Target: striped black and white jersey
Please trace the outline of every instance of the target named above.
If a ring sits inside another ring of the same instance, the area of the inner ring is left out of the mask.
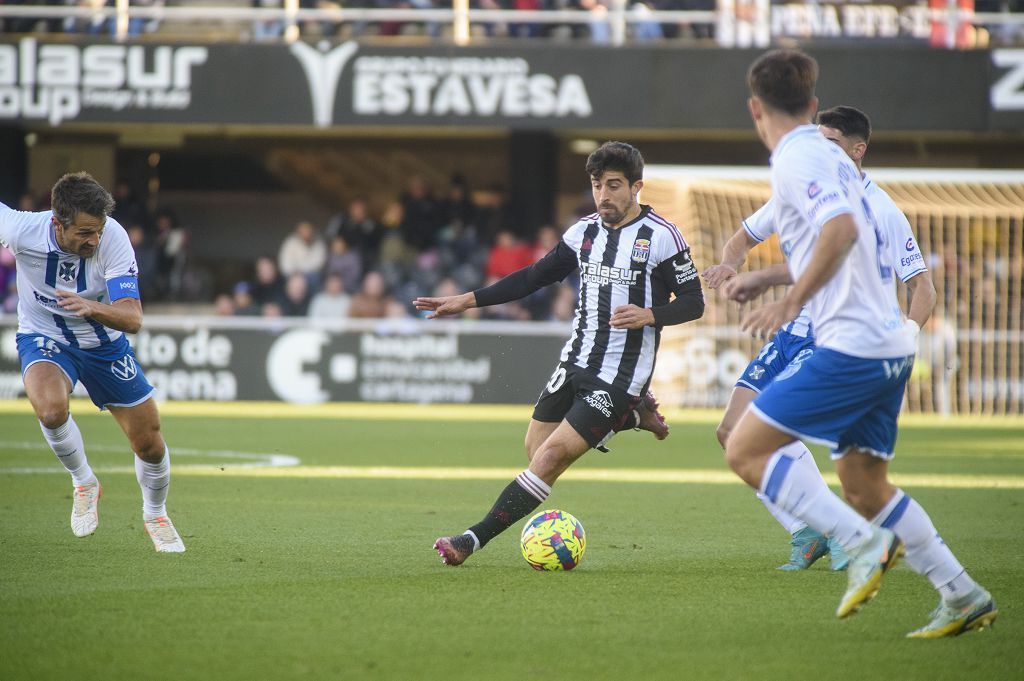
[[[703,314],[704,303],[697,270],[692,260],[689,247],[678,229],[647,206],[641,206],[640,215],[630,223],[615,229],[606,229],[597,213],[582,218],[569,228],[558,245],[537,263],[475,293],[478,306],[485,306],[520,298],[544,286],[561,280],[576,269],[580,269],[580,291],[570,337],[562,350],[560,361],[592,372],[601,380],[636,396],[640,395],[652,375],[662,326],[676,324],[698,318]],[[615,308],[629,304],[654,310],[655,325],[637,329],[613,329],[609,322]]]

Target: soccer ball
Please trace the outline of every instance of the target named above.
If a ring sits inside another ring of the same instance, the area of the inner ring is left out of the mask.
[[[521,535],[521,551],[526,561],[536,570],[553,571],[571,570],[579,564],[585,551],[586,540],[583,526],[573,515],[560,510],[546,510],[535,515],[526,522]]]

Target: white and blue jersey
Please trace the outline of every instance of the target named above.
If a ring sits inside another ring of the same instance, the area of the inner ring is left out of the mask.
[[[855,446],[887,459],[893,454],[897,429],[896,424],[906,381],[912,369],[916,338],[906,327],[894,286],[895,269],[893,236],[881,225],[868,198],[864,180],[851,159],[812,125],[803,125],[785,134],[771,154],[774,225],[794,281],[798,280],[810,264],[823,225],[842,214],[852,215],[858,236],[835,274],[807,302],[806,309],[812,324],[817,348],[808,359],[786,370],[752,402],[751,410],[766,422],[794,436],[831,446],[836,456]]]
[[[792,362],[806,360],[813,351],[814,343],[812,325],[805,306],[792,321],[782,327],[772,340],[765,344],[737,381],[735,385],[761,392]],[[927,270],[923,256],[906,217],[887,193],[862,173],[864,189],[871,211],[891,250],[891,258],[896,276],[905,282]],[[769,199],[765,204],[742,222],[745,232],[760,244],[775,233],[773,200]]]
[[[16,211],[0,202],[0,241],[9,247],[16,259],[18,296],[18,332],[41,334],[75,347],[87,349],[110,343],[121,337],[123,332],[106,327],[92,319],[77,316],[58,307],[56,290],[72,291],[85,299],[111,303],[125,297],[139,298],[138,271],[132,246],[125,230],[112,218],[107,219],[98,248],[93,256],[86,258],[62,251],[56,242],[52,220],[52,211],[34,212]]]
[[[68,379],[71,389],[80,379],[97,407],[132,407],[149,399],[154,392],[137,362],[125,335],[92,319],[77,316],[58,307],[56,291],[61,290],[74,292],[86,299],[112,303],[123,298],[139,298],[135,257],[125,230],[113,219],[107,219],[98,247],[93,256],[86,258],[62,251],[55,239],[51,212],[19,212],[0,203],[0,241],[11,249],[16,259],[19,298],[17,344],[23,375],[34,363],[45,362],[57,365]]]
[[[915,349],[915,336],[905,328],[903,314],[895,294],[892,246],[875,219],[859,172],[852,160],[838,146],[828,141],[812,124],[795,128],[781,139],[772,154],[772,186],[775,226],[794,281],[798,280],[808,266],[823,225],[841,214],[851,214],[858,229],[858,237],[835,274],[807,303],[817,345],[857,357],[880,358],[911,355]]]

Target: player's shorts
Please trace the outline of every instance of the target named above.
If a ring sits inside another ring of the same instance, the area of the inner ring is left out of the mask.
[[[113,342],[88,349],[71,346],[41,334],[18,334],[16,338],[23,376],[30,366],[38,362],[49,362],[57,365],[67,377],[73,389],[80,380],[87,390],[92,401],[102,410],[108,406],[123,407],[136,406],[152,396],[154,389],[145,376],[126,337],[123,335]]]
[[[877,457],[888,460],[893,456],[897,433],[897,421],[904,395],[905,386],[913,366],[914,356],[879,359],[858,358],[824,348],[817,348],[810,358],[794,366],[794,371],[783,373],[752,402],[751,409],[767,423],[798,438],[830,446],[833,458],[839,458],[852,447],[868,450]]]
[[[792,363],[799,363],[809,358],[815,350],[813,336],[798,336],[781,330],[776,333],[773,339],[764,345],[757,356],[749,364],[735,384],[738,387],[745,387],[758,393],[762,392]]]
[[[626,418],[641,400],[599,379],[592,373],[578,366],[559,364],[537,401],[532,419],[543,422],[559,422],[564,419],[582,436],[591,447],[596,447],[610,432],[621,428]]]

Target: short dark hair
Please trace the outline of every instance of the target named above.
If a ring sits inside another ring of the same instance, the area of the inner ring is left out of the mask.
[[[62,225],[71,225],[80,212],[98,218],[106,218],[114,209],[115,203],[110,193],[91,176],[85,172],[64,174],[54,185],[51,192],[51,206],[54,215]]]
[[[762,101],[768,107],[794,116],[803,113],[811,104],[818,75],[818,64],[814,59],[801,51],[789,49],[779,49],[762,54],[750,67],[747,74],[747,83],[751,93]]]
[[[607,141],[587,157],[586,171],[591,177],[600,178],[607,170],[620,171],[631,185],[642,179],[644,164],[643,158],[638,149],[624,142]]]
[[[867,115],[856,108],[841,105],[819,112],[817,116],[817,124],[838,130],[846,137],[855,137],[861,139],[866,143],[870,141],[871,129],[871,124]]]

